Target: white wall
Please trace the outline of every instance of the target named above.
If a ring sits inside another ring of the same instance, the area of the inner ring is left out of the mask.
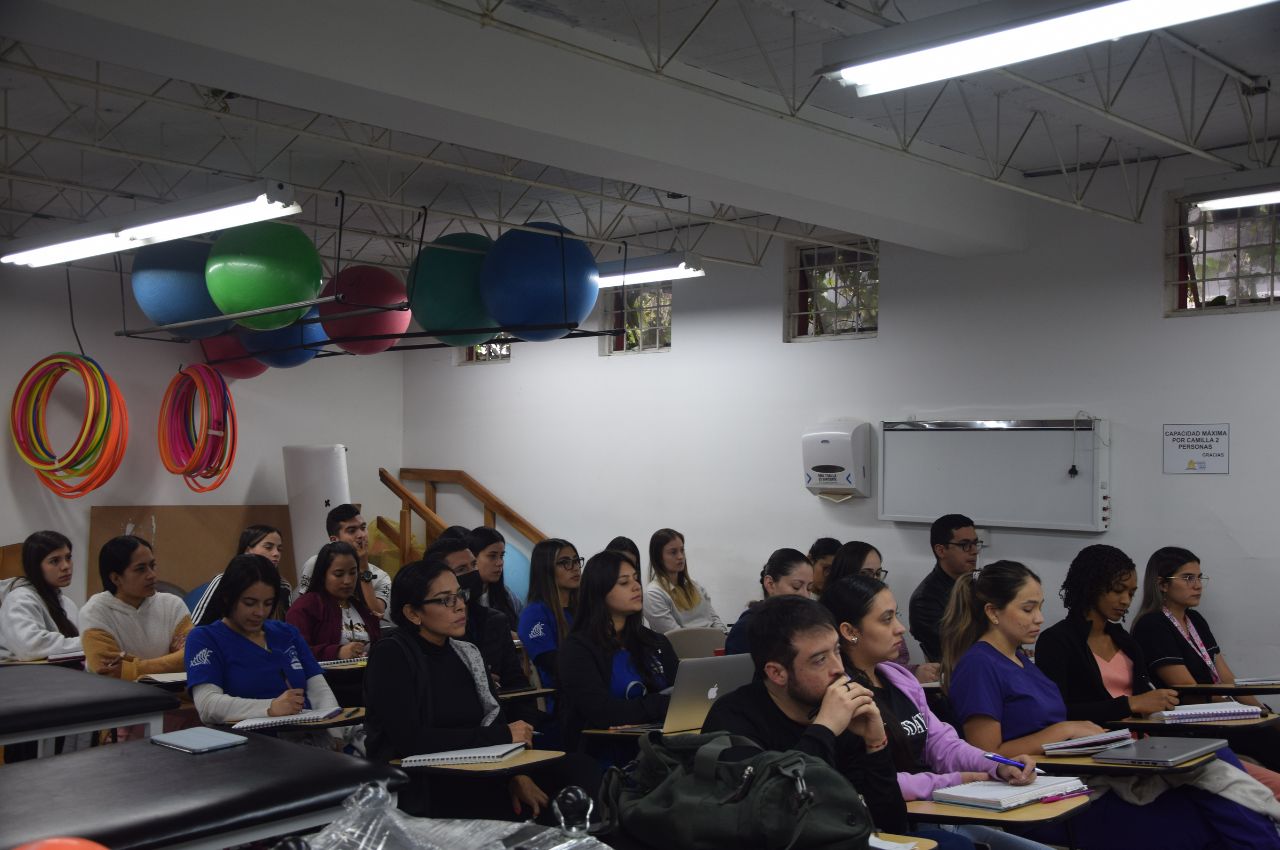
[[[396,515],[399,503],[377,482],[377,467],[396,468],[400,462],[402,429],[401,362],[398,353],[367,358],[329,358],[286,370],[271,369],[255,379],[230,383],[241,433],[234,470],[221,488],[204,495],[191,492],[179,477],[165,471],[156,449],[156,425],[160,401],[179,365],[200,358],[198,347],[122,339],[111,335],[121,324],[116,277],[92,271],[72,271],[77,324],[85,349],[116,381],[127,401],[131,435],[123,465],[106,485],[81,500],[63,500],[46,490],[17,454],[7,436],[0,452],[0,543],[20,542],[31,531],[52,527],[67,534],[74,544],[76,573],[69,593],[79,601],[97,584],[95,554],[88,551],[90,505],[171,504],[282,504],[286,502],[281,445],[346,443],[353,500],[364,501],[366,515]],[[0,277],[0,315],[4,318],[0,383],[6,408],[23,373],[40,359],[55,352],[76,350],[68,319],[65,283],[61,270],[16,270],[6,266]],[[79,426],[83,397],[78,378],[69,374],[58,384],[51,407],[51,438],[59,452],[68,448],[71,429]],[[158,560],[181,557],[179,542],[157,539]],[[135,308],[125,286],[131,327],[149,324]]]
[[[674,347],[670,353],[601,358],[594,339],[519,345],[510,364],[458,367],[444,351],[406,355],[405,465],[463,467],[548,533],[567,537],[589,555],[618,533],[632,536],[644,548],[653,529],[669,525],[686,533],[692,573],[708,587],[721,613],[731,619],[757,591],[755,575],[770,551],[782,545],[805,549],[817,535],[869,540],[882,549],[901,608],[931,564],[925,526],[879,522],[872,499],[837,506],[819,501],[802,488],[798,440],[805,427],[836,415],[879,420],[968,414],[1069,416],[1079,409],[1112,420],[1114,530],[1102,535],[995,530],[988,557],[1025,560],[1045,578],[1050,622],[1062,615],[1055,593],[1071,557],[1084,545],[1103,541],[1125,549],[1141,567],[1159,545],[1184,545],[1199,553],[1212,580],[1203,606],[1238,671],[1275,673],[1267,654],[1279,645],[1273,610],[1280,584],[1271,482],[1280,478],[1272,431],[1278,406],[1266,365],[1280,358],[1280,313],[1170,319],[1161,318],[1162,240],[1158,209],[1144,225],[1123,225],[1046,207],[1034,223],[1034,247],[1024,253],[960,260],[884,245],[880,331],[873,341],[781,343],[784,251],[776,247],[760,271],[713,267],[707,279],[675,283]],[[1160,426],[1167,422],[1231,422],[1233,456],[1230,476],[1163,476]]]

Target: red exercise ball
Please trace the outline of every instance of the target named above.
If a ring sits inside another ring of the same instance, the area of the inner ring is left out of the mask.
[[[376,354],[387,350],[398,342],[398,337],[408,329],[412,317],[409,309],[389,310],[354,317],[331,319],[327,317],[357,310],[366,307],[399,305],[407,301],[406,287],[392,272],[365,264],[346,267],[333,279],[328,282],[321,293],[322,297],[338,294],[343,297],[343,302],[329,302],[319,306],[322,327],[329,338],[342,349],[354,354]],[[394,334],[395,338],[374,340],[342,341],[341,337],[373,335]]]
[[[252,356],[244,356],[250,354],[235,334],[231,333],[200,340],[199,342],[207,362],[228,358],[243,358],[220,363],[212,364],[224,377],[232,379],[246,379],[255,377],[267,371],[268,366]]]
[[[108,850],[110,849],[96,842],[85,839],[72,837],[52,837],[50,838],[42,839],[16,847],[15,850]]]

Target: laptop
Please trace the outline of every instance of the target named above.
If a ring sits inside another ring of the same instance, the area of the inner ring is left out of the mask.
[[[1124,746],[1107,750],[1096,754],[1092,757],[1094,761],[1107,764],[1172,767],[1226,747],[1227,740],[1212,738],[1193,738],[1149,737]]]
[[[749,653],[681,660],[664,723],[641,724],[618,727],[631,731],[660,730],[665,734],[696,732],[700,730],[707,714],[717,698],[751,682],[754,675],[754,665]]]

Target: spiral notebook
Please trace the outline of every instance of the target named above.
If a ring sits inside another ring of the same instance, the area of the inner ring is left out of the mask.
[[[1043,744],[1043,748],[1046,756],[1063,756],[1090,755],[1111,748],[1122,746],[1132,741],[1132,737],[1128,730],[1120,729],[1092,735]]]
[[[997,811],[1004,811],[1033,803],[1047,797],[1056,797],[1088,789],[1078,777],[1058,776],[1038,776],[1032,784],[1020,786],[1014,786],[1000,781],[988,780],[967,783],[933,791],[932,799],[936,802],[949,803],[977,807]]]
[[[246,719],[233,724],[232,728],[239,730],[250,730],[288,726],[329,719],[334,717],[341,713],[341,707],[327,710],[315,710],[303,711],[292,715],[263,717]]]
[[[409,756],[401,760],[401,767],[414,767],[458,764],[491,763],[501,762],[514,756],[524,749],[524,743],[508,743],[497,745]]]
[[[317,662],[320,667],[324,669],[336,669],[359,668],[367,666],[367,658],[361,657],[350,659],[335,659]]]
[[[1180,705],[1168,710],[1152,713],[1150,719],[1170,723],[1184,723],[1259,718],[1262,710],[1256,706],[1246,705],[1233,701],[1212,703]]]

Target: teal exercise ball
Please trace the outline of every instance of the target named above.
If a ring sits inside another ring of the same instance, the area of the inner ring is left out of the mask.
[[[414,319],[423,330],[460,329],[494,327],[496,323],[486,310],[480,287],[480,273],[486,254],[495,243],[481,234],[454,233],[442,237],[424,247],[415,260],[410,273],[410,304]],[[492,339],[496,333],[437,335],[438,340],[449,345],[462,347],[482,344]]]
[[[503,571],[503,583],[523,601],[527,600],[529,588],[530,574],[530,560],[528,555],[508,542],[505,547]]]
[[[223,313],[234,313],[315,299],[323,286],[323,269],[319,254],[310,238],[298,227],[268,220],[224,231],[213,245],[205,269],[206,282],[211,299]],[[237,323],[252,330],[265,331],[289,326],[305,314],[306,307],[293,310],[239,319]]]
[[[210,249],[210,244],[184,240],[176,240],[141,247],[134,254],[131,273],[131,285],[135,300],[142,311],[153,324],[160,325],[219,317],[221,312],[210,296],[205,281],[205,268]],[[214,337],[229,330],[234,324],[229,320],[174,330],[175,335],[195,339]]]
[[[592,254],[583,242],[560,235],[573,233],[559,224],[540,222],[529,225],[548,232],[543,233],[512,229],[498,239],[485,257],[480,276],[480,288],[486,309],[501,328],[584,321],[593,309],[598,295],[598,270]],[[569,333],[567,329],[511,331],[512,335],[527,341],[546,341],[560,338]]]
[[[284,328],[268,331],[240,331],[239,336],[246,349],[265,365],[277,368],[291,368],[305,364],[315,357],[319,348],[329,341],[320,322],[299,322]],[[312,319],[319,315],[316,307],[311,307],[303,318]]]

